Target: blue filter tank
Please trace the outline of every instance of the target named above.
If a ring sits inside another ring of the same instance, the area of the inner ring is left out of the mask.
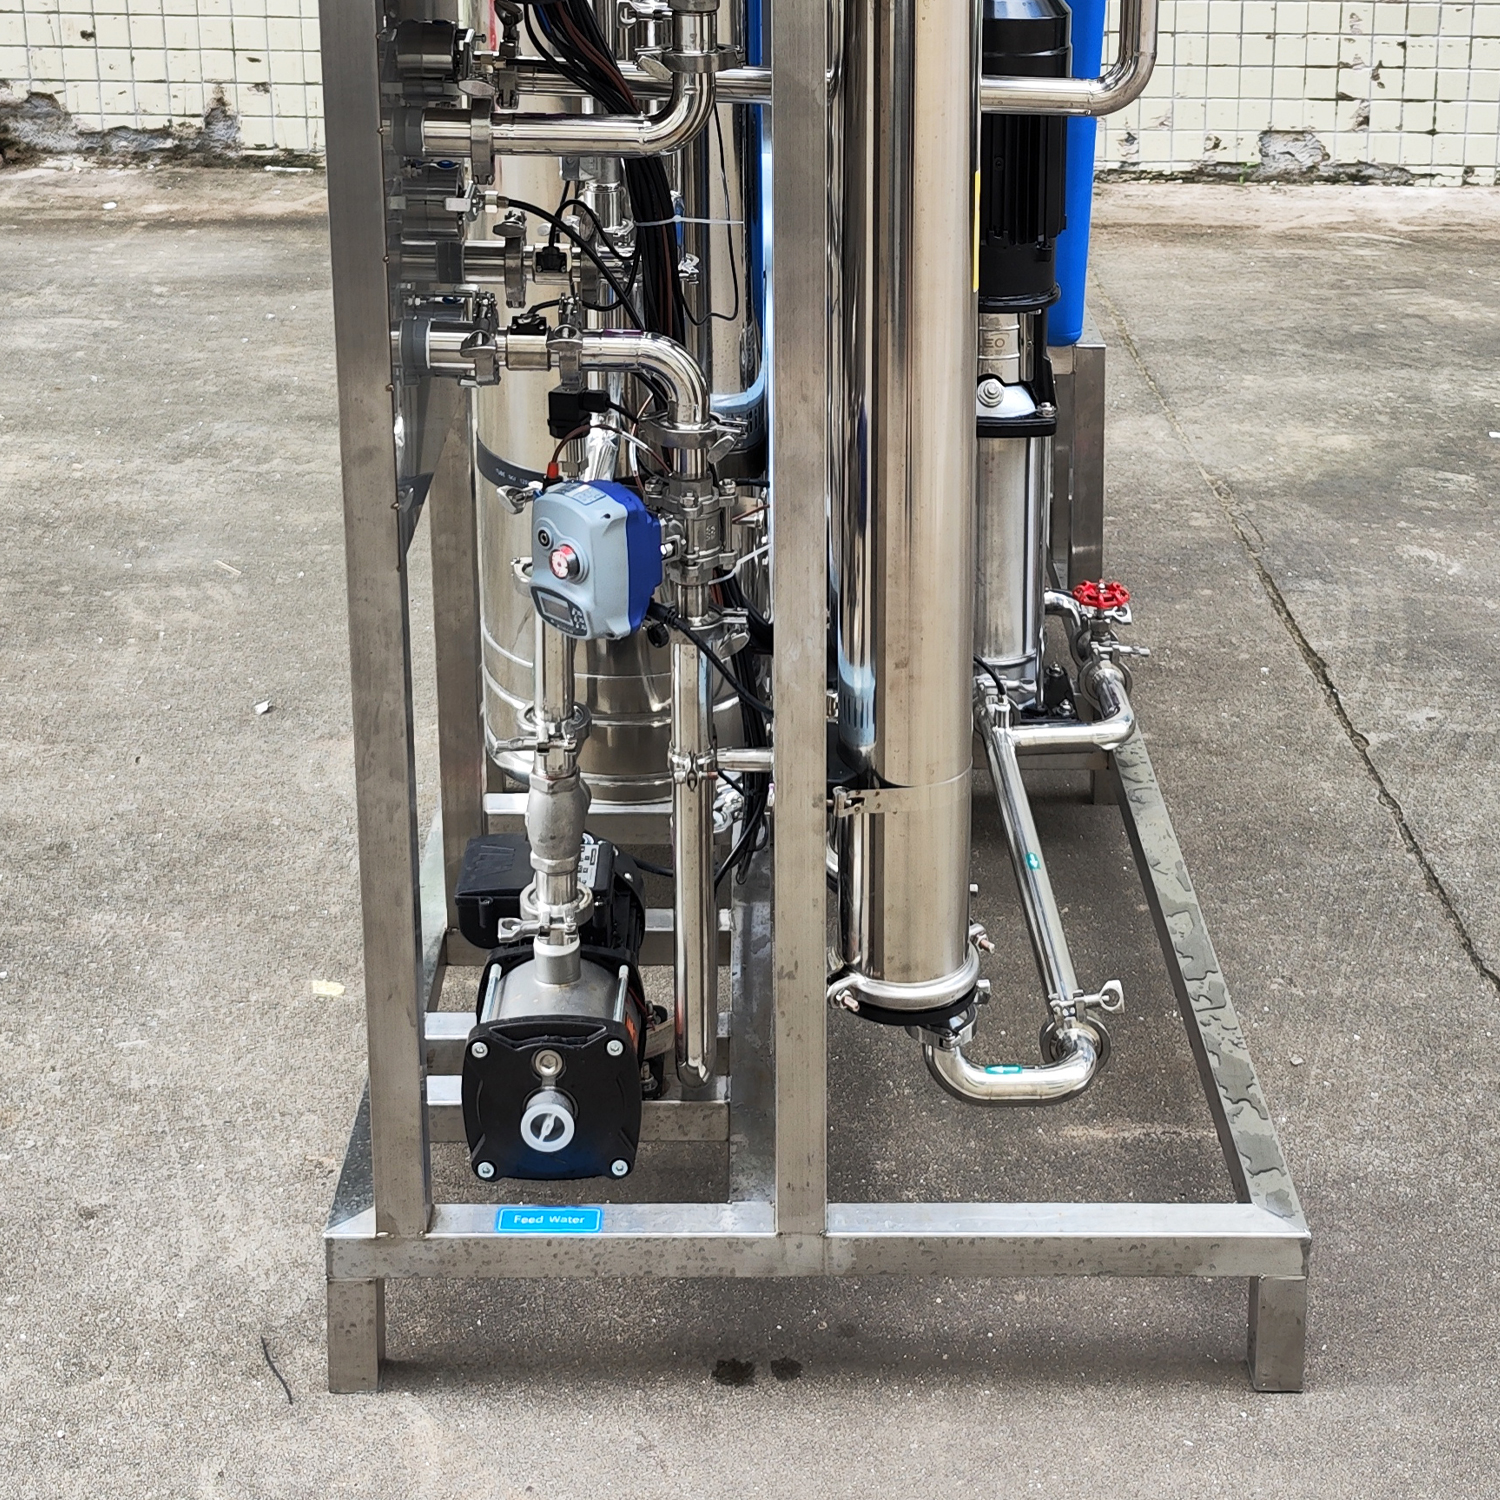
[[[1056,277],[1061,296],[1048,312],[1047,343],[1055,347],[1075,344],[1082,333],[1093,190],[1097,121],[1090,117],[1070,117],[1067,122],[1065,193],[1066,226],[1056,240]],[[1071,0],[1072,75],[1091,79],[1101,73],[1107,0]]]

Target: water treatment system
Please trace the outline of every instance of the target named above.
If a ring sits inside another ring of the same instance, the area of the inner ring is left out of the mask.
[[[1094,120],[1138,96],[1156,53],[1156,0],[1120,0],[1116,58],[1102,72],[1099,0],[736,0],[323,0],[321,10],[352,659],[369,1070],[327,1230],[329,1385],[344,1392],[378,1386],[388,1278],[1145,1275],[1248,1278],[1250,1380],[1263,1391],[1301,1387],[1308,1232],[1135,719],[1131,595],[1103,565],[1103,346],[1083,306]],[[1035,822],[1027,779],[1067,771],[1121,815],[1238,1201],[1074,1202],[1060,1173],[1054,1202],[830,1200],[827,1139],[842,1107],[827,1070],[830,1028],[870,1026],[919,1059],[946,1112],[1009,1106],[1052,1122],[1105,1072],[1127,997],[1116,977],[1075,967]],[[991,940],[971,909],[973,803],[988,782],[1039,975],[990,972]],[[432,569],[438,760],[437,817],[420,821],[407,553],[424,519]],[[715,1147],[722,1171],[689,1201],[642,1202],[629,1178],[683,1141]]]

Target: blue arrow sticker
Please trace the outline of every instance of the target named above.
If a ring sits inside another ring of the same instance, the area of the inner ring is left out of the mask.
[[[601,1232],[603,1210],[599,1207],[503,1207],[498,1210],[495,1223],[495,1232],[499,1234],[596,1234]]]
[[[984,1068],[984,1073],[992,1075],[1013,1075],[1022,1073],[1025,1069],[1020,1065],[991,1065]]]
[[[1031,851],[1027,851],[1025,855],[1025,862],[1028,868],[1033,871],[1040,869],[1041,865],[1041,857],[1035,852]]]

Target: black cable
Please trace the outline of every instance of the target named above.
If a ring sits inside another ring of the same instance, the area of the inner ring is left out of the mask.
[[[526,212],[532,213],[553,225],[567,235],[594,264],[606,280],[638,329],[645,331],[647,325],[608,267],[587,241],[561,219],[535,204],[513,197],[506,197],[507,204]]]
[[[728,314],[711,310],[702,317],[696,317],[684,307],[684,317],[696,328],[715,320],[733,323],[740,314],[741,293],[735,254],[733,226],[730,220],[730,197],[727,178],[727,161],[720,115],[716,109],[713,116],[720,164],[720,176],[725,208],[725,235],[729,269],[733,291],[733,305]]]
[[[632,855],[631,857],[639,868],[650,874],[671,879],[675,879],[675,871],[670,868],[661,866],[646,860],[637,855]]]
[[[733,608],[744,611],[750,635],[750,649],[761,655],[770,655],[774,648],[774,626],[756,607],[744,590],[737,576],[732,574],[721,581],[720,585],[726,602]]]
[[[717,108],[713,115],[719,156],[721,184],[725,205],[725,236],[733,293],[733,306],[728,314],[711,313],[711,317],[718,317],[727,322],[734,322],[740,314],[741,292],[735,256],[733,227],[730,221],[730,197],[727,178],[727,158],[723,136],[721,113]]]
[[[675,609],[654,601],[647,609],[647,617],[662,622],[686,637],[704,654],[743,704],[752,709],[768,722],[774,718],[774,711],[745,688],[700,633],[687,624]]]
[[[624,79],[587,0],[528,0],[526,11],[527,31],[542,58],[610,113],[640,114],[640,107]],[[680,308],[681,290],[675,238],[669,226],[637,230],[637,243],[641,316],[637,326],[683,341],[684,329]],[[673,217],[665,169],[660,157],[625,159],[623,174],[636,223],[650,225],[656,220]],[[630,283],[633,290],[637,281],[633,268]]]
[[[973,658],[973,664],[990,677],[1004,697],[1007,692],[1007,686],[996,670],[976,654]]]
[[[749,855],[754,852],[764,820],[763,804],[753,819],[747,816],[742,825],[742,830],[724,863],[715,873],[714,883],[716,888],[731,871],[748,860]]]

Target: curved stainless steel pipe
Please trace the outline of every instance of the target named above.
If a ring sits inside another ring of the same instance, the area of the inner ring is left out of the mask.
[[[1088,1021],[1075,1021],[1058,1029],[1056,1044],[1066,1052],[1056,1062],[1027,1066],[1011,1064],[985,1066],[968,1059],[960,1047],[946,1048],[924,1043],[923,1056],[931,1076],[945,1091],[964,1102],[991,1105],[1037,1105],[1062,1102],[1076,1096],[1090,1085],[1100,1068],[1105,1051],[1098,1030]]]
[[[1062,721],[1012,724],[1007,735],[1016,748],[1021,750],[1114,749],[1129,739],[1135,728],[1135,715],[1126,690],[1124,674],[1109,660],[1097,660],[1085,665],[1080,678],[1100,706],[1100,717],[1092,721]]]
[[[712,120],[717,85],[715,72],[675,71],[667,89],[667,108],[653,115],[537,114],[495,110],[486,123],[481,115],[477,125],[465,111],[440,106],[423,111],[420,122],[420,153],[427,158],[473,158],[476,149],[475,130],[487,133],[491,153],[519,155],[602,155],[636,158],[677,151],[694,139]],[[671,51],[690,69],[697,62],[712,66],[717,54],[717,18],[714,12],[673,11]]]
[[[512,370],[548,370],[572,360],[580,369],[646,372],[656,377],[667,390],[669,427],[702,430],[712,425],[711,395],[705,375],[681,344],[661,334],[614,329],[588,330],[560,329],[549,335],[497,333],[491,346],[499,364]],[[413,352],[422,371],[474,378],[477,349],[473,324],[432,321],[421,330],[421,346]],[[406,352],[399,333],[392,344],[398,358]]]
[[[643,371],[657,377],[667,389],[669,426],[686,429],[712,426],[711,393],[705,375],[683,346],[662,334],[614,329],[588,330],[560,329],[549,335],[497,333],[492,346],[498,363],[511,370],[545,370],[559,367],[566,360],[576,360],[577,367],[596,370]],[[398,359],[410,352],[424,373],[441,373],[473,378],[476,372],[475,330],[473,324],[435,320],[420,326],[420,347],[407,351],[402,332],[393,337],[393,351]]]
[[[770,105],[771,99],[771,70],[767,67],[744,66],[724,69],[713,75],[717,102],[721,104],[738,103]],[[549,70],[535,59],[521,58],[516,63],[519,91],[566,98],[581,97],[580,92],[570,81]],[[637,97],[657,99],[670,97],[672,88],[671,80],[661,78],[638,65],[622,61],[618,65],[626,84]]]
[[[1016,755],[1016,729],[1008,702],[982,677],[976,684],[976,724],[985,747],[1005,835],[1037,964],[1047,993],[1052,1018],[1044,1033],[1056,1060],[1038,1065],[979,1065],[965,1057],[961,1045],[924,1042],[924,1057],[931,1076],[950,1094],[966,1102],[995,1105],[1047,1104],[1069,1099],[1087,1088],[1107,1058],[1108,1042],[1104,1029],[1081,1014],[1089,1004],[1106,1004],[1108,995],[1120,993],[1113,980],[1099,996],[1085,996],[1079,987]]]
[[[584,367],[597,370],[644,371],[656,376],[667,388],[670,424],[681,428],[704,427],[712,423],[711,392],[705,374],[682,345],[661,334],[624,330],[607,329],[577,332],[579,363]]]
[[[519,155],[608,155],[633,158],[676,152],[697,137],[711,121],[716,100],[715,74],[674,74],[666,108],[653,115],[576,115],[497,113],[491,117],[491,141],[496,153]]]
[[[1100,79],[1010,77],[981,77],[979,89],[980,108],[985,112],[1101,116],[1123,108],[1142,94],[1152,75],[1157,49],[1157,0],[1122,0],[1119,49],[1116,60]]]

